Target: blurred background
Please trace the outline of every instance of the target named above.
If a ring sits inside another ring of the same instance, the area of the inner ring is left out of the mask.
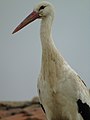
[[[23,29],[19,32],[13,35],[12,36],[12,32],[17,25],[28,15],[30,14],[34,7],[41,0],[6,0],[0,0],[0,54],[0,101],[4,100],[5,101],[9,101],[28,100],[37,95],[37,81],[40,69],[41,59],[41,47],[39,34],[40,26],[40,20],[37,20]],[[53,35],[54,41],[57,47],[71,66],[81,77],[84,80],[88,87],[90,87],[90,0],[47,0],[50,2],[55,6],[55,19],[53,25]]]

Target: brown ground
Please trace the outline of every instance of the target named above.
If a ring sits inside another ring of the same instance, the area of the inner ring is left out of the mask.
[[[0,102],[0,120],[46,120],[46,118],[44,113],[39,102],[38,98],[36,96],[32,101],[18,102]]]

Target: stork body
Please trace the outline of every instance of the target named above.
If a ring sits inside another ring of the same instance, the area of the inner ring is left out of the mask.
[[[83,99],[84,101],[82,102],[87,102],[90,106],[90,98],[89,93],[87,88],[83,83],[78,75],[67,63],[59,52],[55,46],[53,42],[51,31],[52,23],[53,19],[48,17],[48,18],[43,19],[41,22],[41,29],[40,33],[42,46],[42,62],[40,75],[38,80],[38,84],[39,94],[42,105],[43,105],[46,112],[46,114],[49,120],[83,120],[78,112],[78,108],[77,103],[78,99]]]
[[[40,18],[42,19],[41,24],[40,33],[42,49],[42,58],[41,69],[40,74],[38,80],[38,90],[41,104],[43,105],[46,115],[48,120],[89,120],[90,118],[90,94],[88,89],[76,72],[72,69],[64,59],[55,46],[52,37],[52,31],[51,33],[52,23],[54,18],[54,14],[53,7],[50,3],[46,2],[42,2],[36,6],[32,14],[31,14],[15,29],[13,33],[17,32],[19,30],[29,23],[36,19],[36,18]]]

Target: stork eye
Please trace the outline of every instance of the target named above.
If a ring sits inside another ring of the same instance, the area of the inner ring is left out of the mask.
[[[39,9],[39,11],[45,8],[47,6],[41,6]]]

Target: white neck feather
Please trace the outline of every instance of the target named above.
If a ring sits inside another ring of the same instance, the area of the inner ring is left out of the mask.
[[[54,43],[52,38],[51,27],[52,29],[52,24],[53,20],[51,16],[49,16],[47,17],[42,19],[41,24],[40,35],[41,39],[42,49],[43,50],[47,49],[48,45],[50,47],[53,47]]]
[[[50,64],[52,63],[50,63],[53,59],[53,61],[57,61],[55,62],[57,63],[61,66],[63,63],[64,59],[63,58],[59,53],[59,52],[56,47],[52,38],[52,34],[51,31],[53,19],[51,16],[49,16],[47,17],[43,19],[42,18],[41,25],[40,33],[42,48],[42,69],[48,71],[49,70],[48,67],[51,68]]]

